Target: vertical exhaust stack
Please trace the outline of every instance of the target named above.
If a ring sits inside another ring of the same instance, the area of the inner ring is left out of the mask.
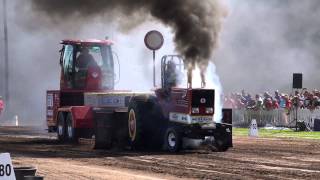
[[[201,77],[201,88],[205,88],[206,86],[205,72],[206,71],[201,71],[200,75]]]
[[[193,67],[189,65],[188,68],[187,72],[188,86],[186,87],[191,88],[192,88],[192,82],[193,74],[193,70],[194,68]]]
[[[182,55],[185,60],[186,65],[191,65],[193,70],[196,66],[201,67],[202,86],[205,86],[205,73],[214,49],[216,48],[222,21],[225,16],[226,12],[220,3],[223,0],[203,0],[199,1],[191,0],[108,0],[97,0],[93,1],[81,0],[66,0],[62,1],[44,0],[31,0],[33,9],[37,12],[48,15],[46,16],[52,19],[52,23],[63,23],[67,21],[60,21],[57,19],[66,19],[67,16],[70,20],[68,23],[72,22],[81,26],[79,18],[86,19],[94,17],[101,17],[105,14],[106,22],[110,20],[115,19],[119,20],[119,14],[128,17],[127,19],[121,18],[119,23],[121,27],[126,27],[125,24],[130,24],[134,27],[139,25],[151,17],[155,20],[159,21],[166,25],[170,26],[175,34],[174,39],[177,51]],[[188,80],[188,84],[192,86],[192,80]],[[188,72],[189,76],[192,76],[192,72]],[[70,21],[75,18],[78,21]],[[121,29],[126,31],[129,29]],[[191,68],[187,71],[192,71]]]

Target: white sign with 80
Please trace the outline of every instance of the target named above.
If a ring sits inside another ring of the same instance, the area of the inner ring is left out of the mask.
[[[16,179],[15,176],[11,160],[10,154],[8,153],[3,153],[1,154],[0,155],[0,180],[14,180]]]

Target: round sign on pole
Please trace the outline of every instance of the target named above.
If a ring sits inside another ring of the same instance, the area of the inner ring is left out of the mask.
[[[145,40],[145,44],[149,49],[154,51],[160,49],[162,46],[164,42],[164,39],[161,33],[155,30],[148,32],[145,37],[144,42]]]

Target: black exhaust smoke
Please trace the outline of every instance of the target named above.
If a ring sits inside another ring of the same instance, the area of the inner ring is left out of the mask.
[[[148,20],[150,16],[171,27],[175,33],[174,39],[176,47],[176,50],[184,56],[185,62],[189,69],[193,69],[197,64],[201,71],[201,73],[204,74],[208,65],[209,61],[216,46],[218,37],[221,27],[221,22],[225,14],[225,10],[220,5],[220,0],[32,0],[32,6],[35,11],[46,14],[56,22],[64,22],[56,19],[64,19],[67,17],[81,19],[81,18],[85,19],[95,16],[101,16],[102,14],[116,18],[116,17],[120,15],[128,18],[119,24],[123,24],[135,22],[134,26],[138,25],[144,21]],[[203,82],[205,82],[203,75],[201,75]]]

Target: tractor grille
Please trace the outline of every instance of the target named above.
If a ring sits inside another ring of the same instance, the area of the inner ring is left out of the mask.
[[[192,90],[192,107],[214,107],[214,102],[215,92],[214,90],[196,89],[197,90]]]

